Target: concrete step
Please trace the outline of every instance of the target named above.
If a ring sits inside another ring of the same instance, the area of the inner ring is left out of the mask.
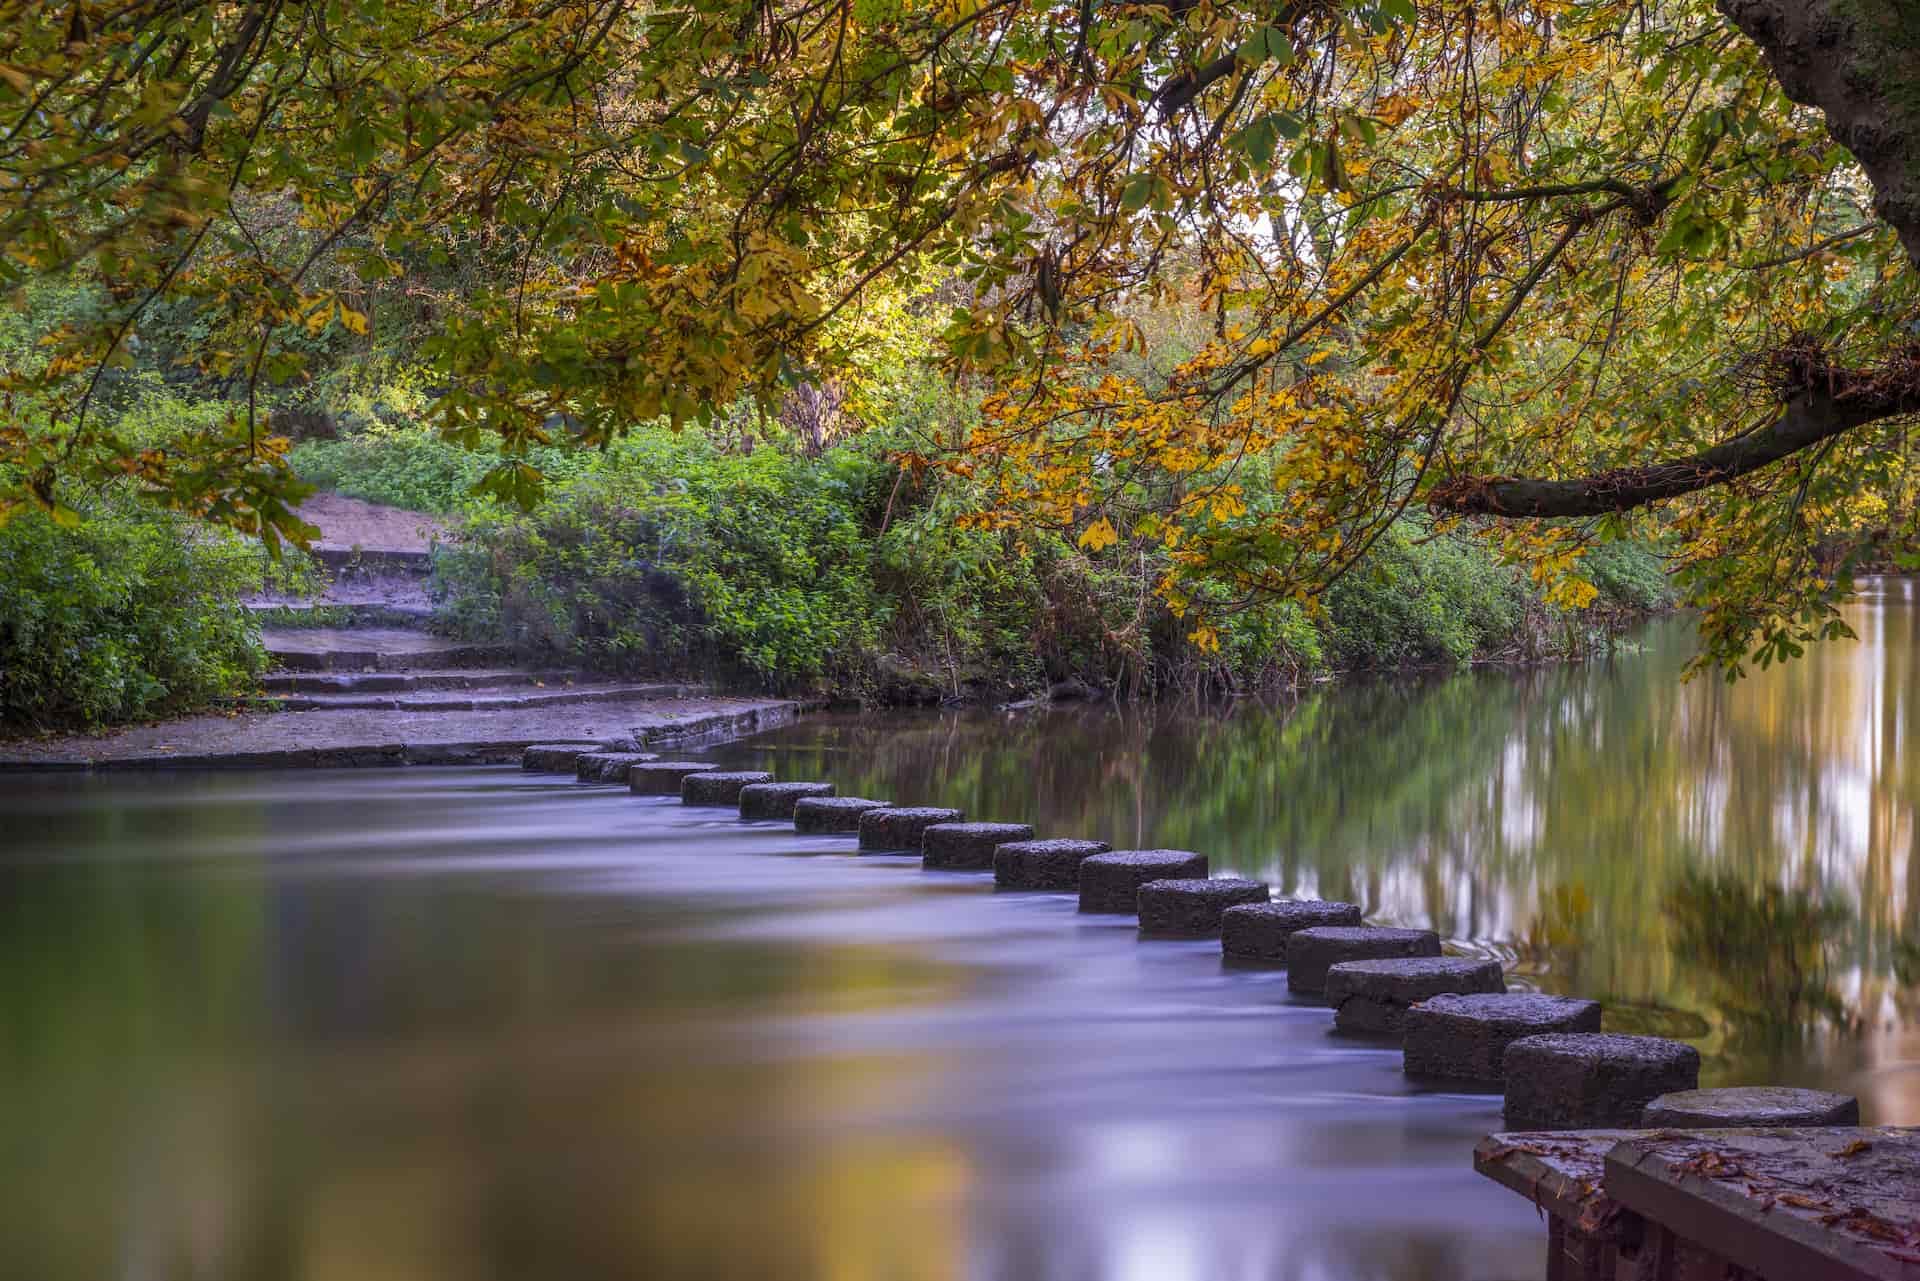
[[[496,666],[509,657],[505,646],[472,644],[431,635],[421,630],[394,628],[262,628],[261,639],[277,668],[293,671],[396,671]]]
[[[669,700],[691,696],[689,686],[662,684],[596,684],[549,689],[539,688],[491,692],[452,689],[426,690],[402,694],[360,693],[316,694],[291,694],[242,700],[250,708],[291,712],[312,712],[354,710],[386,710],[416,712],[514,710],[603,702],[636,702],[650,699]]]
[[[366,575],[370,576],[400,574],[425,577],[431,570],[431,554],[426,551],[373,550],[358,548],[316,547],[310,554],[338,577]]]
[[[269,674],[261,680],[262,690],[269,694],[386,694],[433,690],[473,690],[535,686],[559,687],[582,681],[578,671],[482,668],[463,669],[357,672],[283,672]]]
[[[423,628],[433,617],[434,607],[423,599],[419,604],[386,602],[346,602],[323,599],[313,601],[287,602],[263,600],[247,602],[246,608],[260,616],[263,626],[279,629],[306,629],[324,627],[352,629],[385,628]]]

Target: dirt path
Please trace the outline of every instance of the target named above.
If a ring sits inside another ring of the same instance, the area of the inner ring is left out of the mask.
[[[323,492],[308,499],[297,509],[302,519],[321,528],[322,534],[315,547],[325,550],[348,550],[424,552],[445,533],[446,523],[432,516]]]

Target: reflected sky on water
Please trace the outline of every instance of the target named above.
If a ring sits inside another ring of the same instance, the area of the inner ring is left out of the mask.
[[[1529,1206],[1470,1173],[1471,1142],[1498,1124],[1498,1099],[1410,1089],[1392,1052],[1329,1037],[1327,1013],[1288,998],[1281,973],[1223,968],[1215,944],[1137,942],[1125,921],[1079,917],[1067,896],[993,894],[977,876],[923,873],[912,859],[855,857],[848,842],[506,769],[0,779],[0,1276],[342,1281],[588,1278],[979,1278],[1144,1281],[1516,1280],[1541,1274],[1543,1231]],[[1862,637],[1736,684],[1676,680],[1691,641],[1684,622],[1651,628],[1640,650],[1603,665],[1342,686],[1274,707],[819,717],[713,756],[902,801],[941,803],[1117,844],[1188,847],[1288,893],[1353,898],[1380,922],[1435,926],[1459,948],[1502,957],[1519,984],[1605,999],[1611,1027],[1687,1036],[1704,1050],[1707,1080],[1830,1085],[1860,1094],[1870,1122],[1920,1124],[1920,859],[1914,855],[1916,602],[1910,583],[1874,584],[1848,615]]]

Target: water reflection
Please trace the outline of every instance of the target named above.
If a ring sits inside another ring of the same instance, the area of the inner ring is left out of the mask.
[[[1847,613],[1861,640],[1816,648],[1807,659],[1730,684],[1710,678],[1681,683],[1692,635],[1681,619],[1649,628],[1635,651],[1603,664],[1322,689],[1294,704],[1181,714],[1094,710],[902,723],[882,717],[813,721],[734,755],[844,779],[871,794],[928,797],[985,814],[1037,815],[1044,830],[1210,852],[1216,867],[1264,877],[1287,891],[1353,899],[1379,920],[1433,926],[1461,944],[1499,954],[1524,980],[1609,1001],[1620,1028],[1690,1036],[1702,1042],[1712,1080],[1794,1079],[1862,1090],[1881,1116],[1920,1117],[1920,857],[1914,852],[1920,785],[1920,613],[1912,580],[1874,580]]]
[[[847,842],[501,769],[0,781],[0,1275],[62,1281],[116,1276],[164,1281],[570,1281],[573,1277],[1052,1281],[1496,1281],[1540,1274],[1540,1228],[1531,1208],[1469,1172],[1472,1140],[1498,1125],[1498,1100],[1410,1089],[1393,1053],[1329,1038],[1325,1011],[1292,1001],[1274,972],[1225,969],[1208,943],[1137,943],[1125,922],[1078,917],[1065,895],[992,895],[973,878],[922,874],[910,859],[855,857]],[[821,718],[715,755],[874,794],[941,802],[1124,844],[1193,847],[1290,891],[1355,898],[1378,919],[1435,925],[1459,945],[1502,955],[1526,982],[1605,998],[1613,1025],[1693,1037],[1712,1079],[1822,1084],[1860,1093],[1870,1121],[1920,1124],[1920,860],[1913,852],[1916,603],[1898,582],[1854,606],[1862,641],[1735,685],[1677,683],[1685,624],[1653,630],[1644,651],[1601,666],[1332,688],[1287,706],[1233,711]]]

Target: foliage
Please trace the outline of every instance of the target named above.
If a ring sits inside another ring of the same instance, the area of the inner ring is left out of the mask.
[[[1663,531],[1605,510],[1606,489],[1767,424],[1812,395],[1847,395],[1908,357],[1917,277],[1852,158],[1783,93],[1764,56],[1707,0],[1533,6],[1357,0],[1281,8],[1201,0],[1166,5],[842,0],[799,6],[704,0],[664,8],[569,0],[532,10],[356,0],[319,6],[14,2],[0,51],[0,282],[74,281],[87,302],[39,325],[31,365],[7,371],[18,415],[2,439],[9,499],[55,504],[58,480],[135,474],[151,498],[270,538],[307,536],[290,506],[301,491],[275,428],[360,355],[401,350],[423,370],[421,409],[448,442],[499,451],[475,483],[492,498],[530,504],[555,470],[549,446],[610,447],[640,422],[706,423],[730,443],[777,437],[820,451],[927,385],[913,368],[929,333],[972,406],[900,449],[973,485],[951,519],[1072,579],[1133,660],[1155,649],[1125,622],[1123,583],[1156,566],[1152,589],[1204,654],[1254,611],[1282,630],[1328,586],[1353,580],[1408,509],[1495,516],[1511,477],[1598,475],[1596,505],[1574,525],[1507,522],[1486,537],[1501,559],[1527,565],[1549,606],[1591,601],[1586,550]],[[1778,657],[1838,627],[1814,544],[1874,495],[1902,526],[1912,519],[1909,455],[1880,428],[1914,402],[1903,389],[1859,426],[1749,475],[1681,466],[1667,533],[1714,661]],[[123,440],[104,400],[149,349],[183,355],[228,409],[156,449]],[[411,476],[412,458],[381,482],[445,509],[454,478]],[[1456,655],[1472,638],[1402,617],[1404,643]]]
[[[623,449],[527,515],[499,507],[477,509],[437,571],[456,626],[479,635],[505,635],[526,651],[571,657],[605,669],[672,673],[691,669],[750,675],[769,684],[806,685],[848,674],[875,645],[885,619],[869,588],[871,547],[856,521],[860,494],[873,478],[868,460],[838,450],[814,464],[767,448],[746,456],[722,453],[695,436],[638,432]]]
[[[181,517],[115,495],[82,504],[67,524],[39,512],[24,513],[0,528],[0,723],[39,727],[94,726],[191,710],[248,689],[265,662],[253,621],[239,600],[262,585],[260,552],[235,536],[208,531]]]
[[[472,496],[475,486],[490,464],[483,455],[446,445],[438,437],[417,428],[391,428],[381,424],[340,439],[305,441],[291,449],[289,461],[302,478],[320,488],[369,501],[421,512],[448,514],[458,511]]]
[[[1518,632],[1531,601],[1523,575],[1492,561],[1482,550],[1446,535],[1415,542],[1415,530],[1395,526],[1375,547],[1369,558],[1333,586],[1327,596],[1333,654],[1343,667],[1387,667],[1414,664],[1458,664],[1504,643]]]
[[[893,431],[811,455],[765,446],[746,454],[723,450],[702,435],[639,430],[560,483],[530,513],[467,495],[465,526],[437,569],[444,620],[475,638],[505,638],[533,658],[561,658],[628,675],[702,673],[779,688],[819,690],[885,701],[1018,697],[1066,679],[1135,697],[1171,688],[1239,691],[1283,687],[1325,669],[1457,664],[1494,654],[1565,652],[1567,640],[1539,635],[1557,614],[1525,579],[1471,539],[1395,534],[1331,594],[1319,620],[1292,600],[1206,601],[1218,621],[1211,645],[1199,646],[1154,591],[1169,563],[1158,543],[1144,543],[1129,557],[1091,553],[1046,530],[1024,535],[971,528],[954,516],[978,500],[963,482],[936,471],[917,480],[887,462],[900,437]],[[401,449],[350,454],[351,441],[303,447],[297,457],[409,459],[408,474],[458,478],[439,493],[449,503],[476,465],[468,452],[418,432]],[[1657,561],[1640,549],[1615,549],[1608,556],[1658,580]],[[1607,603],[1633,610],[1639,603],[1612,595]]]

